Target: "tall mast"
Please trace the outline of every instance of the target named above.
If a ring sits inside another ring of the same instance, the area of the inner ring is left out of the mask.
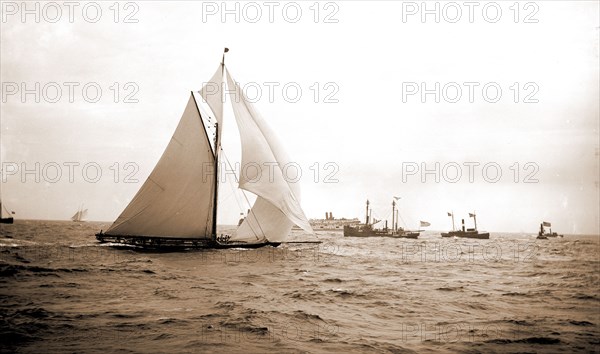
[[[395,199],[392,203],[392,231],[395,232],[396,230],[395,224],[396,226],[395,219],[395,204],[396,206]]]
[[[452,222],[452,230],[455,231],[455,225],[453,211],[451,212]]]
[[[474,222],[475,230],[477,230],[476,215],[474,211],[473,214]]]
[[[214,190],[213,209],[212,232],[212,237],[214,242],[216,240],[217,232],[217,213],[219,178],[218,179],[219,171],[219,162],[220,142],[219,125],[217,121],[215,124],[215,156],[214,179]],[[222,72],[221,93],[221,100],[223,103],[224,94],[223,90],[224,80],[225,55],[229,50],[228,48],[224,48],[221,65]]]
[[[219,181],[218,176],[219,168],[218,170],[219,142],[219,130],[218,121],[215,124],[215,156],[214,179],[214,192],[213,207],[212,234],[213,241],[216,240],[217,228],[217,209],[218,193],[218,189]]]
[[[222,58],[222,69],[224,69],[225,61],[225,52],[226,54],[229,50],[229,48],[225,47],[224,50]],[[222,72],[223,74],[223,71]]]

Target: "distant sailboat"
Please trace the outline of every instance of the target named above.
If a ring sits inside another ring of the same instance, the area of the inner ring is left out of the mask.
[[[291,161],[277,138],[225,67],[223,53],[223,60],[212,78],[199,92],[216,119],[214,126],[214,140],[212,144],[203,119],[210,121],[212,117],[203,117],[192,91],[184,112],[169,144],[152,172],[130,203],[107,231],[98,233],[95,237],[102,242],[116,242],[152,248],[178,248],[187,247],[202,248],[259,247],[266,245],[276,246],[285,241],[294,223],[312,234],[312,229],[300,205],[300,195],[299,184],[286,181],[281,168]],[[240,174],[238,184],[241,189],[255,194],[258,198],[233,235],[217,235],[218,171],[221,152],[225,82],[231,96],[231,102],[241,141],[242,153],[241,166],[251,165],[258,168],[256,175]],[[277,167],[273,168],[273,162],[278,162]],[[218,88],[218,94],[214,94],[214,88]]]
[[[72,221],[75,222],[81,222],[85,221],[86,216],[87,218],[88,209],[83,209],[83,205],[81,205],[79,209],[71,218]]]
[[[6,208],[4,204],[0,201],[0,223],[7,224],[11,224],[14,222],[14,218],[11,216],[15,213],[13,212],[9,212]]]

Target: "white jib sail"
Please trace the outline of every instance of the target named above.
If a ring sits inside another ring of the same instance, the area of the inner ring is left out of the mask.
[[[148,178],[133,199],[106,233],[112,235],[146,236],[188,238],[211,238],[212,230],[214,184],[214,154],[194,98],[192,94],[174,134],[161,158]]]
[[[242,159],[240,172],[239,187],[257,195],[257,199],[250,212],[231,240],[251,242],[281,242],[287,237],[294,223],[309,232],[313,231],[300,205],[300,188],[298,183],[288,182],[284,176],[282,168],[291,162],[272,130],[267,125],[253,106],[246,98],[239,86],[227,71],[227,81],[229,90],[233,90],[235,97],[230,95],[234,113],[240,134],[242,147]]]

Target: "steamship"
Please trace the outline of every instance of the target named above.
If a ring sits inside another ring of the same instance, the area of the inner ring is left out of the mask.
[[[350,225],[344,226],[344,237],[382,237],[405,238],[410,238],[417,239],[421,232],[416,231],[408,231],[401,227],[398,227],[397,222],[398,218],[395,199],[392,203],[392,227],[388,229],[388,224],[386,219],[384,228],[380,229],[373,228],[379,222],[371,217],[371,210],[369,207],[370,202],[367,199],[366,204],[366,212],[365,223],[351,226]]]
[[[561,235],[555,232],[552,232],[551,225],[551,223],[543,221],[540,225],[540,229],[538,233],[537,239],[546,239],[549,237],[564,237],[564,235]],[[545,231],[545,227],[551,228],[549,232]]]
[[[470,217],[474,218],[474,228],[469,228],[465,229],[465,222],[462,218],[462,228],[458,230],[455,230],[454,225],[454,216],[452,212],[447,215],[452,217],[453,230],[446,233],[441,233],[441,237],[457,237],[479,239],[489,239],[490,235],[489,232],[480,232],[477,230],[476,215],[475,213],[469,213]]]
[[[309,222],[314,231],[343,231],[345,226],[356,226],[361,223],[358,218],[349,219],[343,218],[334,218],[333,213],[331,212],[325,212],[325,219],[310,219]],[[294,227],[293,230],[300,230],[300,227]]]

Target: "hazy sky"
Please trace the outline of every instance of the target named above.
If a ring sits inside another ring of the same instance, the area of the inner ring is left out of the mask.
[[[226,62],[234,78],[247,88],[248,97],[262,93],[255,104],[302,169],[302,203],[307,216],[322,218],[327,210],[337,217],[364,217],[364,201],[370,199],[376,218],[390,217],[392,196],[400,196],[401,215],[410,228],[423,219],[432,223],[431,229],[448,229],[451,223],[445,212],[454,210],[457,220],[476,210],[480,230],[535,232],[541,220],[553,222],[553,230],[566,233],[597,233],[599,228],[599,10],[597,1],[485,2],[428,2],[426,10],[417,2],[229,2],[225,10],[220,2],[162,1],[111,2],[77,2],[73,4],[38,2],[22,7],[21,2],[2,1],[0,70],[2,86],[1,122],[2,200],[19,218],[68,219],[83,202],[92,220],[114,220],[135,194],[165,149],[192,90],[197,91],[218,67],[224,46],[231,48]],[[236,223],[239,210],[228,185],[223,184],[219,223]],[[227,155],[234,160],[239,154],[231,110],[226,110]],[[139,182],[125,183],[129,172]],[[69,181],[69,164],[73,170],[73,182]],[[435,171],[423,176],[422,167]],[[97,167],[103,174],[95,179]],[[458,166],[463,177],[456,178]],[[469,181],[469,165],[474,173]]]

